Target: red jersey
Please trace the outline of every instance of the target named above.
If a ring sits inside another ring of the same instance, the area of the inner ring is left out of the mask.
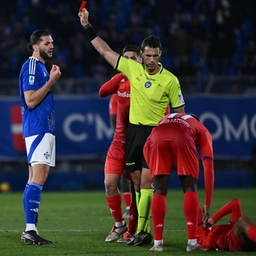
[[[206,193],[206,200],[205,204],[209,206],[211,201],[214,182],[213,153],[212,142],[212,138],[209,132],[205,126],[190,115],[182,113],[182,114],[175,113],[168,115],[161,119],[157,127],[153,129],[148,139],[148,143],[144,146],[146,156],[150,150],[152,151],[155,144],[162,145],[165,151],[168,151],[169,145],[162,142],[170,142],[176,150],[172,152],[175,165],[176,164],[178,175],[191,175],[196,178],[198,178],[195,169],[198,169],[198,160],[196,148],[200,146],[200,151],[204,169],[204,178]],[[157,151],[153,155],[149,156],[147,163],[151,162],[152,170],[152,176],[155,175],[161,174],[161,168],[159,168],[158,158],[163,159],[162,164],[165,162],[171,164],[172,160],[168,160],[169,154],[160,149],[159,153],[157,147],[153,150]],[[194,176],[192,173],[187,173],[189,169],[193,169]],[[171,166],[166,166],[166,170]]]
[[[112,116],[116,116],[117,114],[117,94],[113,94],[110,99],[109,106],[109,115]]]
[[[205,157],[213,159],[212,137],[209,132],[205,126],[190,115],[184,114],[173,113],[173,114],[168,115],[161,119],[157,127],[158,131],[157,136],[155,136],[153,142],[151,138],[151,145],[158,141],[170,141],[179,142],[188,146],[192,148],[200,147],[201,153],[202,158],[206,158]],[[162,130],[164,132],[158,132]],[[151,132],[154,133],[154,130]]]
[[[105,97],[114,94],[118,95],[117,96],[117,110],[116,114],[117,116],[116,123],[116,127],[114,135],[114,139],[117,140],[121,140],[119,141],[125,142],[126,134],[126,130],[129,123],[129,117],[130,95],[130,83],[128,79],[121,73],[118,74],[112,77],[112,79],[102,85],[99,91],[99,96],[101,97]]]
[[[210,250],[217,250],[215,249],[226,250],[236,252],[245,250],[243,249],[244,245],[243,241],[237,238],[234,233],[233,229],[233,225],[229,224],[224,224],[220,225],[217,225],[210,228],[203,229],[203,225],[202,225],[198,227],[197,232],[197,240],[200,245],[204,248],[206,248]]]

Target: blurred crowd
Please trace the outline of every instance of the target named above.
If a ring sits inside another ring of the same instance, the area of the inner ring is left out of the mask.
[[[97,32],[113,49],[120,53],[125,45],[130,44],[139,45],[146,36],[153,34],[160,37],[163,47],[163,54],[161,61],[165,67],[178,76],[206,76],[210,74],[235,76],[240,75],[256,74],[256,55],[255,34],[256,18],[255,13],[256,1],[252,0],[110,0],[88,0],[87,5],[90,15],[89,19]],[[5,8],[1,7],[0,20],[0,70],[1,78],[18,78],[20,68],[22,64],[30,54],[26,47],[31,33],[36,29],[45,28],[51,30],[55,43],[55,49],[53,62],[61,66],[62,77],[73,78],[91,77],[97,79],[112,76],[115,72],[112,68],[94,49],[86,38],[79,22],[77,15],[81,1],[59,0],[19,0],[15,1],[9,0],[10,6]]]

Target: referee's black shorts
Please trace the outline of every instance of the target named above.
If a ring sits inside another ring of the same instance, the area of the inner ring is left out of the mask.
[[[143,148],[146,141],[152,130],[155,126],[149,126],[139,125],[129,124],[126,134],[126,171],[130,172],[134,172],[136,170],[140,170],[143,168],[148,168],[147,164],[144,158],[143,152]]]

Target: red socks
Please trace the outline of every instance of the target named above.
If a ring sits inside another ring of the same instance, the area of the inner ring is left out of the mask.
[[[135,234],[136,232],[138,221],[138,215],[136,203],[132,203],[130,206],[130,214],[128,224],[128,229],[127,231],[131,234]]]
[[[198,209],[199,205],[197,192],[188,192],[184,193],[184,200],[183,209],[186,220],[186,225],[188,237],[188,239],[196,239],[197,224],[198,218]]]
[[[166,197],[165,195],[155,194],[153,195],[152,204],[152,219],[154,234],[154,239],[157,240],[163,240],[164,220],[166,212]]]
[[[119,194],[115,196],[110,198],[108,197],[106,197],[109,208],[113,217],[114,217],[116,223],[117,222],[121,222],[125,219],[122,216],[122,209],[121,204],[122,202],[121,195]]]
[[[129,192],[126,192],[124,193],[123,194],[124,201],[127,209],[128,206],[129,208],[131,204],[131,193]]]

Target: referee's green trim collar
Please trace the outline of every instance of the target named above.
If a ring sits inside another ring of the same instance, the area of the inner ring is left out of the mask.
[[[158,65],[160,65],[160,68],[159,73],[161,74],[163,70],[163,65],[159,62],[158,61]]]

